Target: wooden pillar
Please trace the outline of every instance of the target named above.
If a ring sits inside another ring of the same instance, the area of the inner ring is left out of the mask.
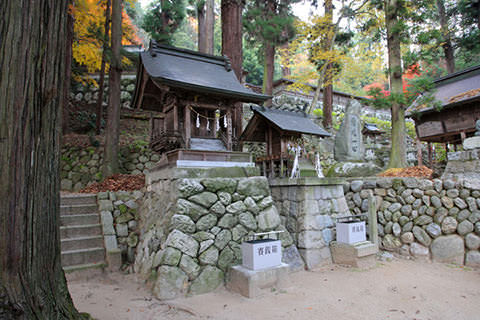
[[[272,129],[270,125],[268,127],[268,135],[267,146],[268,152],[267,152],[270,156],[273,155],[273,151],[272,142],[273,138],[272,135]]]
[[[173,107],[173,111],[174,123],[174,132],[177,133],[178,131],[179,125],[178,110],[177,103],[175,103]]]
[[[184,120],[185,126],[185,144],[186,149],[189,149],[190,147],[191,129],[191,115],[189,105],[186,105],[184,114],[185,116],[185,122]]]
[[[422,166],[423,165],[422,148],[420,139],[417,137],[416,141],[417,153],[417,164],[418,166]]]
[[[228,108],[226,113],[227,119],[227,149],[228,151],[232,151],[232,115],[231,108]]]
[[[432,168],[433,166],[433,154],[432,143],[430,142],[428,142],[428,153],[429,167]]]

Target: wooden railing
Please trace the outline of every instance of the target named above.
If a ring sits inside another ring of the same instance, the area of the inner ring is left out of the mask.
[[[265,157],[261,157],[257,158],[255,162],[260,168],[262,175],[263,175],[269,178],[284,177],[289,177],[291,173],[293,161],[293,157],[288,154],[279,154]]]
[[[161,130],[159,133],[154,136],[152,135],[150,142],[150,147],[153,151],[161,153],[185,147],[185,142],[181,131],[172,131],[174,130],[165,131]]]
[[[252,162],[251,154],[242,152],[216,151],[188,150],[186,149],[179,149],[164,153],[159,163],[158,162],[157,168],[168,166],[176,166],[177,160],[201,161],[222,162]]]

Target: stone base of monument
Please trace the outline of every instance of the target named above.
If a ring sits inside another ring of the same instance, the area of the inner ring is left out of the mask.
[[[364,269],[374,267],[376,264],[376,254],[378,251],[378,246],[370,241],[365,241],[352,244],[338,242],[333,240],[330,244],[332,259],[335,264],[347,265],[353,267],[360,268]]]
[[[450,152],[447,155],[448,162],[441,179],[450,179],[458,181],[462,180],[464,187],[476,189],[480,188],[480,136],[477,136],[465,139],[463,143],[464,151]]]
[[[226,286],[228,290],[238,293],[248,298],[254,298],[262,295],[265,291],[265,289],[273,289],[271,288],[279,289],[287,287],[289,284],[289,264],[282,263],[281,265],[274,267],[255,271],[244,267],[240,265],[234,266],[230,268]]]
[[[357,162],[339,162],[329,169],[326,175],[328,177],[361,177],[372,176],[382,171],[382,169],[378,166],[373,163]]]

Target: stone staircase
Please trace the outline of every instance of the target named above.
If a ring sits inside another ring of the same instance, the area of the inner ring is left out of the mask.
[[[190,148],[191,150],[212,151],[227,151],[227,150],[224,144],[220,139],[206,138],[191,138],[190,144]]]
[[[61,221],[60,231],[62,268],[67,272],[93,268],[101,268],[106,267],[104,241],[96,199],[96,195],[83,195],[61,195],[60,217]]]

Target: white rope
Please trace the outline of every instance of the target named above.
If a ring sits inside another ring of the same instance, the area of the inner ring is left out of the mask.
[[[196,128],[199,128],[200,126],[200,122],[199,115],[197,112],[196,124]]]
[[[324,176],[322,170],[320,159],[319,153],[316,153],[315,156],[315,169],[319,178],[324,178]]]
[[[299,168],[299,157],[301,149],[301,148],[302,147],[298,146],[295,151],[295,157],[291,174],[291,179],[295,178],[299,178],[300,171]]]
[[[210,131],[210,122],[207,118],[207,122],[206,129],[208,131]]]
[[[227,128],[227,118],[225,115],[223,119],[224,119],[224,128]]]

